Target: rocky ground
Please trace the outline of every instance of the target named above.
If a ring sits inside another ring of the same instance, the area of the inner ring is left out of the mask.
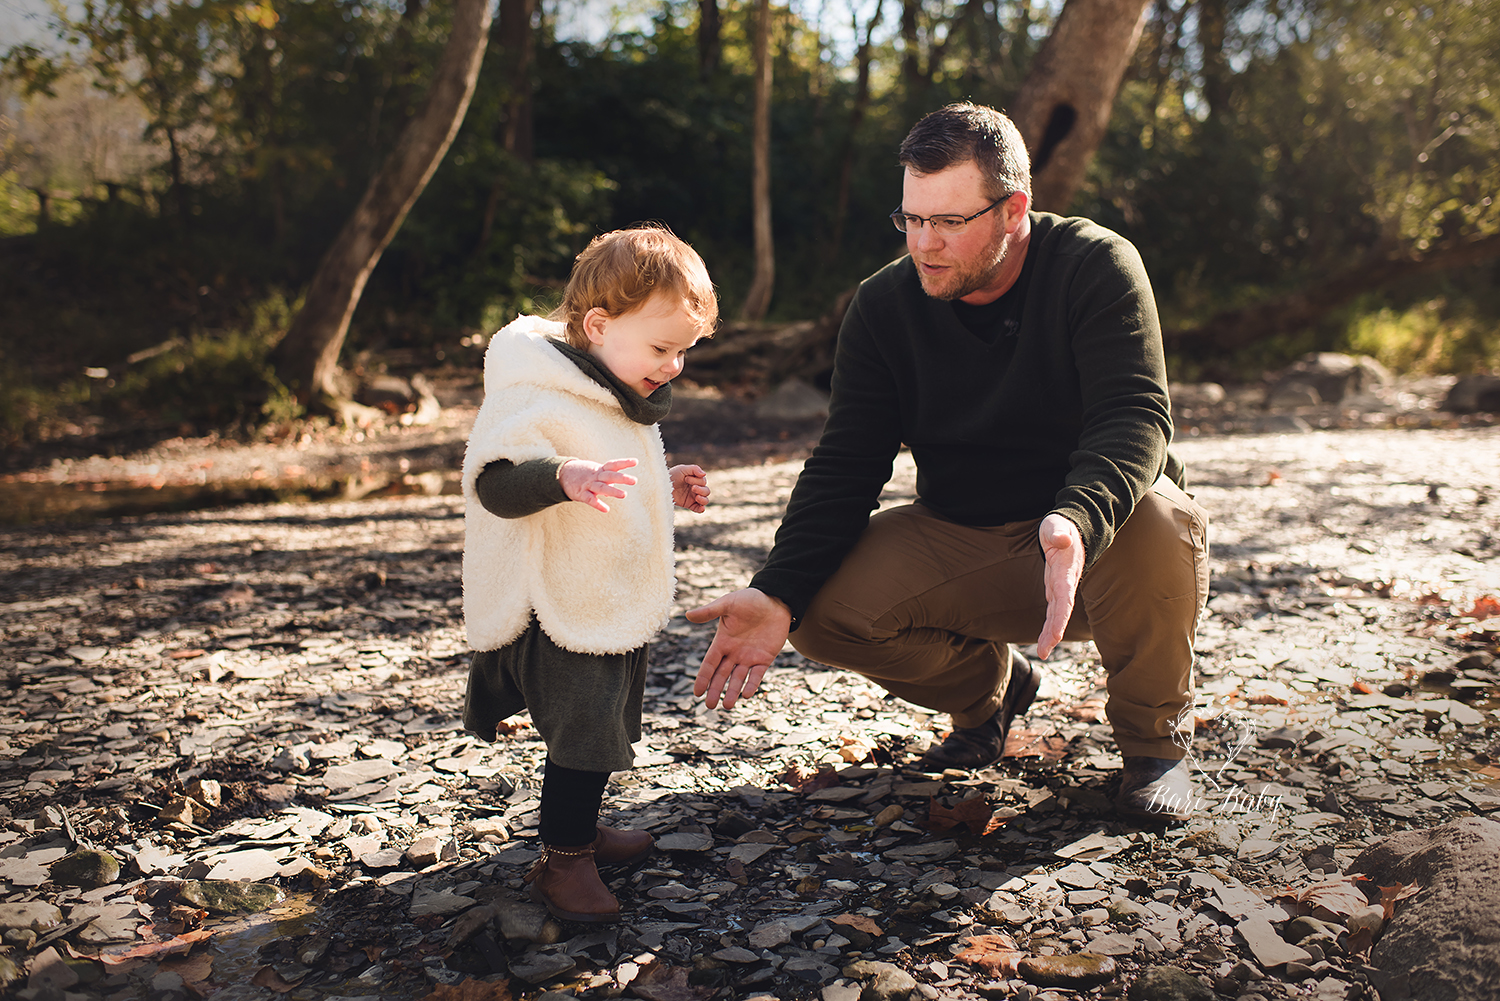
[[[559,999],[930,998],[1426,998],[1444,979],[1384,957],[1385,937],[1438,890],[1393,878],[1352,881],[1360,854],[1395,833],[1500,813],[1500,560],[1500,430],[1439,416],[1428,392],[1272,415],[1220,398],[1200,417],[1184,413],[1181,445],[1197,497],[1213,516],[1213,594],[1198,637],[1198,814],[1185,825],[1123,824],[1109,808],[1119,762],[1102,709],[1101,668],[1088,644],[1065,645],[1046,666],[1048,682],[999,766],[976,773],[921,774],[913,762],[947,724],[854,677],[783,653],[761,695],[727,712],[707,710],[690,690],[710,629],[687,624],[680,612],[743,583],[765,553],[807,444],[807,428],[704,402],[667,436],[681,458],[709,457],[715,501],[706,515],[679,514],[679,614],[655,647],[637,767],[611,780],[606,820],[655,832],[660,850],[643,865],[607,874],[625,910],[620,924],[603,928],[554,923],[524,900],[521,878],[536,855],[537,769],[545,750],[524,719],[492,746],[462,734],[458,722],[466,664],[460,612],[461,504],[436,481],[408,493],[0,529],[0,623],[9,689],[0,730],[0,979],[15,998]],[[367,468],[421,477],[409,445],[454,450],[465,416],[447,427],[370,434]],[[312,440],[222,451],[218,466],[272,469],[272,449],[317,453]],[[910,499],[914,473],[903,455],[886,502]],[[35,469],[34,484],[61,468],[87,483],[88,459]],[[699,433],[745,419],[758,441]],[[1500,991],[1481,954],[1459,965]],[[170,450],[155,454],[156,477],[182,474]],[[150,454],[103,463],[142,476]]]

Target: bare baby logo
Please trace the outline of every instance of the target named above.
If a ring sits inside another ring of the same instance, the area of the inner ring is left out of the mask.
[[[1253,793],[1229,780],[1225,774],[1244,750],[1256,741],[1259,731],[1256,721],[1248,714],[1210,700],[1186,705],[1173,722],[1173,742],[1185,752],[1186,759],[1195,774],[1208,789],[1207,793],[1195,792],[1189,802],[1181,802],[1185,798],[1158,791],[1147,808],[1154,812],[1235,814],[1268,813],[1268,820],[1274,821],[1282,805],[1282,793],[1271,793],[1263,789]]]

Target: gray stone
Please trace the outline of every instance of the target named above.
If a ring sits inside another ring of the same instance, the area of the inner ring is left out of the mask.
[[[828,413],[829,395],[802,380],[794,378],[782,383],[756,404],[757,416],[766,419],[796,420],[826,418]]]
[[[1500,978],[1500,822],[1481,818],[1462,818],[1436,828],[1399,833],[1366,849],[1348,866],[1351,873],[1366,873],[1380,886],[1420,884],[1421,892],[1397,905],[1397,910],[1371,954],[1371,965],[1391,973],[1410,973],[1411,995],[1417,1001],[1459,1001],[1491,995]]]
[[[1441,406],[1443,410],[1455,413],[1500,412],[1500,376],[1479,374],[1461,377],[1450,389]]]
[[[1306,405],[1300,402],[1311,396],[1311,403],[1337,403],[1349,396],[1389,382],[1391,378],[1389,371],[1372,358],[1328,352],[1319,352],[1306,355],[1275,378],[1267,389],[1266,406]]]
[[[561,953],[529,951],[510,961],[509,968],[512,975],[532,984],[541,984],[572,973],[578,965],[571,957]]]
[[[662,836],[656,842],[656,847],[665,851],[691,851],[696,852],[707,851],[713,848],[713,839],[712,834],[688,832],[678,832]]]
[[[457,857],[457,849],[452,841],[432,836],[416,839],[404,855],[417,869],[424,869],[443,861],[451,860]]]
[[[54,862],[49,873],[53,882],[62,885],[93,889],[107,886],[115,882],[119,875],[120,864],[114,857],[105,852],[91,849],[79,849]]]
[[[403,771],[390,760],[376,758],[328,768],[321,781],[330,791],[337,792],[347,790],[359,785],[383,779]]]
[[[761,959],[758,954],[741,947],[729,947],[717,951],[711,954],[712,958],[725,962],[744,964],[757,962]]]
[[[477,902],[472,898],[456,894],[447,889],[435,890],[419,887],[414,893],[409,912],[414,917],[429,915],[450,916],[472,907]]]
[[[1029,983],[1044,987],[1057,987],[1079,990],[1107,983],[1115,977],[1117,966],[1115,960],[1107,956],[1091,953],[1080,953],[1066,956],[1028,956],[1018,962],[1018,973]]]
[[[1288,943],[1279,936],[1268,920],[1261,917],[1250,917],[1238,923],[1237,930],[1246,941],[1260,964],[1267,967],[1276,966],[1291,962],[1304,962],[1311,958],[1306,950]]]
[[[215,913],[245,914],[263,911],[282,899],[282,892],[274,886],[260,883],[220,880],[189,880],[183,882],[177,892],[177,899]]]
[[[497,898],[491,905],[497,930],[502,938],[509,940],[521,940],[550,945],[560,940],[562,932],[561,926],[552,918],[544,906],[532,902],[511,898]]]
[[[62,919],[62,912],[53,904],[41,901],[0,904],[0,931],[15,929],[28,929],[40,932],[44,932],[60,923]]]
[[[1174,967],[1156,966],[1144,970],[1131,986],[1127,996],[1128,1001],[1216,1001],[1216,994],[1195,976]]]
[[[865,987],[861,995],[862,1001],[906,1001],[917,992],[918,983],[910,974],[891,964],[866,960],[860,960],[845,967],[842,972],[844,977],[865,982]]]

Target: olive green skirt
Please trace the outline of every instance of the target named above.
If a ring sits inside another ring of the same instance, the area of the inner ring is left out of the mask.
[[[487,741],[494,742],[498,723],[529,708],[533,724],[547,745],[549,758],[565,768],[602,772],[625,770],[634,763],[633,743],[640,741],[643,694],[648,662],[649,644],[621,654],[583,654],[563,649],[551,640],[533,616],[525,632],[501,649],[476,652],[472,657],[463,718],[464,728]]]

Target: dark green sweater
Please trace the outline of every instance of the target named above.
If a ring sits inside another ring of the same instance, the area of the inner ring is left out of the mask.
[[[909,256],[892,263],[862,284],[843,322],[837,346],[829,414],[822,437],[797,482],[771,554],[750,585],[786,602],[797,619],[862,533],[902,443],[909,445],[918,469],[918,502],[959,524],[990,526],[1062,513],[1081,529],[1087,568],[1109,544],[1142,495],[1167,467],[1171,424],[1159,323],[1149,282],[1137,251],[1123,238],[1085,219],[1034,213],[1026,262],[1016,284],[991,307],[966,307],[926,296]]]

